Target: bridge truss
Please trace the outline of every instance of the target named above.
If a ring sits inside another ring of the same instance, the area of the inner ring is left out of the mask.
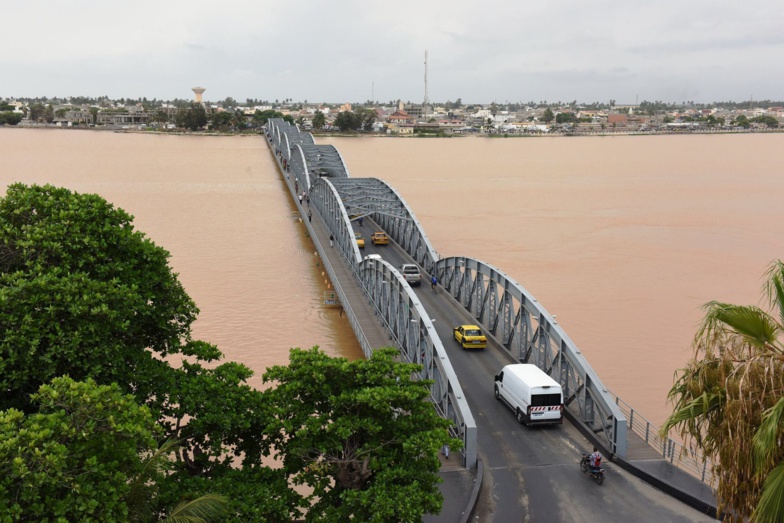
[[[436,273],[444,288],[494,336],[499,340],[503,348],[519,363],[534,363],[561,384],[564,392],[565,406],[574,412],[597,436],[603,437],[612,452],[626,458],[627,444],[627,419],[584,357],[551,315],[520,284],[492,265],[468,257],[451,257],[437,261]]]
[[[356,277],[359,284],[404,360],[422,365],[421,379],[433,380],[430,390],[431,399],[438,413],[453,423],[450,433],[463,441],[463,465],[468,468],[476,468],[477,458],[476,424],[448,357],[427,313],[405,280],[395,267],[382,260],[363,259],[356,243],[351,221],[369,215],[380,220],[387,215],[393,216],[396,224],[393,240],[406,242],[415,252],[420,252],[423,264],[432,267],[437,256],[407,205],[391,187],[378,179],[352,179],[339,152],[333,146],[319,146],[300,143],[284,152],[281,148],[281,159],[289,158],[287,165],[300,185],[308,191],[310,208],[316,211],[330,232],[338,251]],[[375,348],[370,346],[322,246],[315,242],[346,313],[366,356],[370,356]],[[271,144],[285,148],[293,141],[286,136],[300,131],[280,120],[270,119],[268,128]],[[306,224],[314,238],[311,222]]]

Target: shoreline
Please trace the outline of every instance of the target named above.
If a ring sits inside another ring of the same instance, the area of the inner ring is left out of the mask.
[[[725,135],[758,134],[771,134],[784,133],[784,127],[775,129],[733,130],[706,130],[670,131],[655,131],[575,132],[529,133],[503,133],[499,132],[485,133],[406,134],[343,132],[310,132],[314,137],[331,138],[363,138],[367,137],[382,138],[427,139],[450,138],[474,138],[501,139],[562,137],[566,138],[585,137],[647,136]],[[66,127],[44,124],[36,125],[0,125],[0,129],[23,129],[73,131],[96,131],[135,134],[146,134],[166,136],[210,136],[217,137],[240,136],[263,136],[263,131],[229,132],[200,131],[196,132],[181,130],[135,129],[121,129],[101,127],[72,126]]]

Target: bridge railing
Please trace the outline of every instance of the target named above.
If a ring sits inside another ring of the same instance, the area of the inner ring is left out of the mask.
[[[713,464],[710,460],[706,460],[700,453],[686,447],[682,444],[670,438],[661,438],[659,434],[659,428],[653,424],[632,407],[625,402],[616,395],[610,392],[615,399],[616,403],[627,418],[629,428],[651,447],[672,464],[699,479],[703,482],[712,486],[716,484],[717,479],[713,473]]]
[[[436,265],[437,277],[444,287],[487,331],[498,339],[505,350],[518,362],[535,364],[561,384],[564,392],[564,404],[596,435],[603,438],[610,450],[621,457],[627,457],[627,426],[625,416],[584,357],[551,315],[517,282],[495,267],[472,258],[462,257],[450,257],[438,261]]]
[[[360,283],[381,322],[385,326],[402,357],[408,362],[421,365],[420,379],[432,380],[430,392],[432,401],[440,415],[453,423],[450,433],[463,441],[463,463],[466,468],[475,468],[477,461],[477,427],[451,363],[429,316],[416,295],[401,274],[389,263],[380,259],[365,259],[358,265],[357,270]]]

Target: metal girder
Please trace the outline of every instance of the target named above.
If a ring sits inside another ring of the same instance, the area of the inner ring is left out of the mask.
[[[326,145],[304,144],[299,144],[299,148],[304,166],[309,174],[313,177],[345,178],[350,177],[348,169],[339,151],[332,145]]]
[[[336,246],[348,264],[355,272],[362,258],[354,236],[354,231],[343,203],[331,180],[326,178],[317,178],[310,190],[310,207],[315,208],[322,218],[334,239]]]
[[[348,214],[352,220],[361,217],[369,216],[428,273],[432,273],[439,256],[431,244],[424,230],[411,209],[402,197],[384,181],[374,178],[340,178],[331,180],[343,201]]]
[[[627,446],[627,420],[620,408],[577,348],[551,315],[520,284],[493,266],[468,257],[451,257],[436,261],[436,273],[446,290],[482,324],[487,331],[497,337],[503,346],[518,362],[535,364],[559,382],[563,388],[565,398],[576,398],[578,414],[591,430],[603,436],[612,452],[626,458]]]
[[[272,139],[282,156],[287,162],[291,162],[291,155],[295,146],[305,144],[311,145],[315,143],[311,133],[302,133],[297,126],[291,124],[280,118],[273,118],[268,120],[267,126],[272,132]]]
[[[423,366],[419,378],[433,381],[430,390],[431,399],[440,415],[453,422],[452,435],[461,439],[464,444],[463,454],[465,468],[475,468],[477,458],[476,425],[444,347],[419,299],[400,273],[388,262],[378,259],[365,259],[358,264],[358,276],[362,287],[373,305],[380,320],[386,327],[394,344],[405,361]]]

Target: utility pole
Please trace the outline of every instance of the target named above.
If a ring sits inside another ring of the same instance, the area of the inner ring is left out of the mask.
[[[428,87],[427,83],[428,81],[427,77],[428,67],[428,52],[429,51],[425,50],[425,59],[424,63],[425,67],[424,74],[424,91],[423,112],[423,116],[426,118],[428,114],[428,107],[429,103],[428,94]]]

